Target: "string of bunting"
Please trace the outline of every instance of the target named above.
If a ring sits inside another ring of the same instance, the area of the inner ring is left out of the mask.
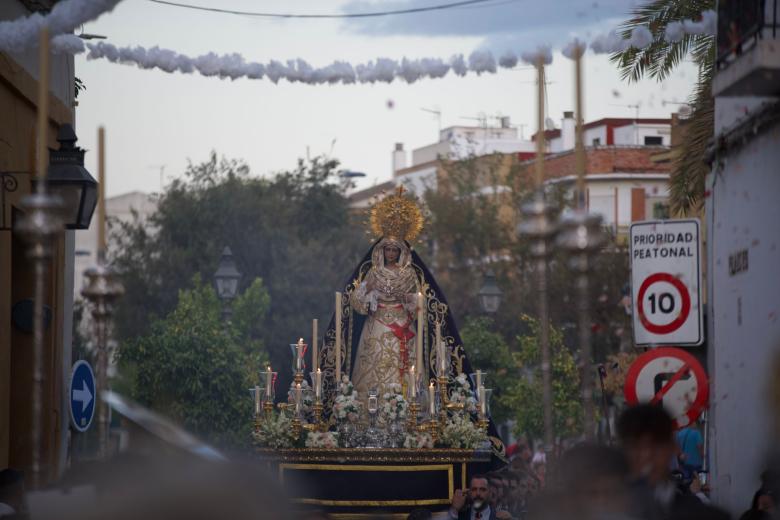
[[[277,84],[280,80],[310,84],[340,84],[391,82],[397,79],[411,84],[419,80],[441,78],[451,72],[459,77],[470,73],[497,73],[498,68],[513,68],[521,61],[535,65],[540,59],[546,64],[552,63],[552,47],[540,46],[532,51],[517,54],[509,50],[496,58],[491,51],[483,49],[476,50],[467,57],[460,53],[446,60],[441,58],[401,59],[380,58],[366,63],[354,65],[344,61],[337,61],[322,67],[314,67],[302,59],[282,61],[272,60],[266,63],[248,62],[238,53],[220,55],[213,53],[192,57],[156,46],[149,48],[138,46],[118,47],[108,42],[86,43],[72,32],[74,28],[113,9],[122,0],[66,0],[57,4],[46,17],[37,13],[17,20],[0,22],[0,50],[18,52],[35,46],[37,34],[41,26],[47,25],[52,33],[52,51],[77,55],[86,52],[88,60],[103,59],[116,63],[135,65],[144,69],[157,69],[167,72],[193,73],[235,80],[240,78],[259,79],[266,78]],[[654,35],[645,25],[633,29],[628,38],[614,31],[596,37],[588,44],[575,39],[561,50],[565,57],[573,59],[575,52],[583,52],[588,47],[596,54],[621,52],[631,47],[643,50],[657,39],[665,39],[669,42],[678,42],[686,35],[712,35],[716,33],[717,17],[713,10],[701,12],[699,19],[669,22],[663,34]]]

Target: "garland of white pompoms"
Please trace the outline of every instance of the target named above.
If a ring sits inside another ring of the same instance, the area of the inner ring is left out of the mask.
[[[219,55],[213,53],[192,57],[157,47],[118,47],[107,42],[87,43],[70,32],[80,25],[114,8],[122,0],[66,0],[57,4],[48,15],[42,16],[37,13],[25,18],[0,23],[0,50],[16,52],[35,46],[40,28],[46,24],[53,35],[52,48],[54,52],[77,54],[88,51],[87,60],[106,59],[111,62],[136,65],[145,69],[159,69],[166,72],[197,73],[207,76],[235,79],[241,78],[258,79],[267,78],[275,83],[282,79],[292,82],[314,84],[391,82],[397,79],[410,83],[427,78],[441,78],[450,72],[463,77],[469,72],[480,74],[497,72],[498,67],[513,68],[520,61],[533,64],[541,59],[546,65],[552,62],[552,49],[548,46],[541,46],[534,51],[518,54],[508,51],[496,59],[489,50],[476,50],[466,58],[461,53],[447,60],[432,58],[394,60],[382,57],[364,64],[353,65],[343,61],[336,61],[327,66],[316,68],[301,59],[282,61],[272,60],[267,63],[248,62],[238,53]],[[631,47],[642,49],[653,43],[653,35],[647,27],[640,26],[633,29],[628,39],[613,31],[595,38],[589,45],[595,54],[622,52]],[[668,42],[678,42],[686,35],[715,35],[717,19],[715,12],[710,10],[701,13],[701,19],[669,22],[664,35]],[[566,57],[572,58],[575,52],[581,52],[587,45],[576,40],[561,50]]]
[[[57,3],[46,16],[36,13],[23,18],[0,22],[0,51],[15,52],[20,52],[36,46],[38,41],[38,35],[42,27],[47,26],[50,33],[55,36],[52,40],[52,46],[63,52],[75,53],[84,51],[83,41],[80,47],[71,40],[76,37],[66,33],[71,33],[82,24],[95,19],[104,13],[112,10],[121,0],[65,0]]]

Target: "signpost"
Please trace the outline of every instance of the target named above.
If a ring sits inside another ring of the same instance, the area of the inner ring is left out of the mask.
[[[94,417],[95,411],[96,394],[95,379],[93,371],[88,362],[84,360],[79,360],[73,366],[71,375],[69,392],[70,400],[70,414],[73,427],[80,432],[85,432],[90,426]]]
[[[704,340],[701,295],[700,242],[699,223],[696,219],[651,221],[633,223],[630,228],[630,246],[632,290],[633,326],[635,345],[642,346],[672,345],[681,346],[699,346]]]
[[[627,404],[632,406],[641,403],[661,404],[673,418],[677,429],[684,427],[696,420],[708,404],[708,381],[704,368],[691,354],[680,348],[660,347],[642,354],[630,367],[625,380],[624,393]]]

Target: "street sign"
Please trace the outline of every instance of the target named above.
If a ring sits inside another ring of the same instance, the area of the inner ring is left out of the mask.
[[[635,344],[641,346],[673,345],[678,346],[699,346],[704,340],[701,298],[700,243],[699,222],[695,219],[651,221],[638,222],[631,225],[629,236],[630,242],[633,331]]]
[[[69,392],[70,398],[70,412],[72,425],[80,432],[86,431],[91,426],[95,411],[96,391],[94,374],[91,367],[87,361],[83,360],[79,360],[73,366],[71,375]]]
[[[641,403],[661,404],[674,419],[676,429],[682,428],[696,420],[708,404],[709,385],[704,368],[694,357],[683,349],[667,347],[661,347],[649,351],[639,356],[629,369],[625,380],[624,393],[627,404],[634,405]]]

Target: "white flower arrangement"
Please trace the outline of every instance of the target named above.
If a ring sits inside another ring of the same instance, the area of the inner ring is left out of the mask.
[[[292,432],[292,426],[290,417],[285,413],[274,413],[269,418],[263,419],[258,430],[253,433],[253,437],[256,443],[262,446],[277,449],[285,449],[293,447],[297,439]]]
[[[306,437],[305,442],[305,448],[320,448],[329,449],[338,448],[338,434],[335,432],[309,432]]]
[[[383,422],[387,423],[406,418],[408,407],[408,403],[402,394],[402,385],[394,383],[387,386],[387,390],[382,397],[383,401],[380,413]]]
[[[468,376],[464,373],[460,373],[454,380],[450,397],[451,402],[458,404],[462,404],[465,412],[472,413],[477,413],[477,400],[474,392],[471,387]]]
[[[434,446],[434,442],[432,437],[430,434],[422,432],[416,432],[412,434],[407,433],[404,440],[403,447],[411,449],[432,449]]]
[[[441,436],[441,443],[446,446],[454,448],[474,449],[487,439],[486,433],[473,422],[472,422],[467,414],[455,414],[447,420]]]
[[[342,421],[357,422],[360,411],[360,403],[358,399],[358,394],[353,385],[347,376],[342,376],[342,381],[339,386],[339,392],[335,399],[332,411],[338,421]]]

